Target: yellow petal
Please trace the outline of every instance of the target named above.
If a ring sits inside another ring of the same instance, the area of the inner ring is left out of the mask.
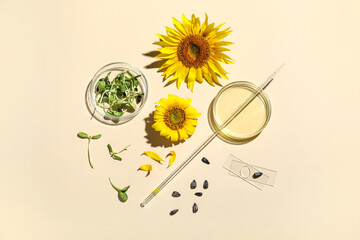
[[[162,114],[166,112],[165,111],[164,107],[157,105],[155,107],[157,111],[156,110],[155,114],[159,113],[158,114],[164,115]]]
[[[180,140],[184,140],[188,138],[189,138],[189,137],[186,130],[182,128],[182,129],[177,130],[179,131],[179,140],[182,141]]]
[[[169,165],[168,164],[169,168],[174,162],[176,158],[176,153],[174,151],[170,151],[171,156],[170,154]]]
[[[168,59],[177,57],[177,53],[169,54],[163,53],[161,53],[157,55],[156,54],[155,58]]]
[[[190,68],[189,75],[188,73],[187,87],[193,91],[193,87],[196,79],[196,69],[194,68]]]
[[[158,103],[163,107],[166,109],[168,108],[168,100],[164,98],[160,99]]]
[[[209,33],[213,30],[215,24],[213,23],[209,24],[211,25],[206,26],[205,30],[203,32],[203,36],[206,37],[207,37]]]
[[[175,27],[181,34],[186,35],[186,32],[183,26],[178,20],[173,17],[173,23]]]
[[[161,40],[162,41],[157,41],[152,44],[157,45],[158,45],[162,47],[173,47],[177,45],[176,43],[172,43],[172,44],[165,42]]]
[[[185,124],[184,126],[184,130],[186,131],[188,135],[193,135],[193,134],[195,131],[195,126],[189,124]]]
[[[234,44],[234,43],[226,41],[218,41],[213,44],[216,46],[225,46]]]
[[[175,130],[171,130],[169,134],[171,139],[171,141],[175,142],[178,141],[179,136],[177,135],[179,135],[177,131]]]
[[[156,131],[160,131],[165,127],[166,127],[165,123],[160,121],[161,122],[155,122],[152,126],[152,128]]]
[[[179,89],[181,84],[188,74],[189,70],[189,68],[184,67],[179,73],[177,81],[177,88]]]
[[[209,71],[211,75],[212,80],[217,84],[220,86],[222,86],[222,85],[219,81],[214,71],[210,68]]]
[[[159,34],[156,34],[156,36],[157,36],[163,41],[170,44],[178,43],[179,41],[170,37]]]
[[[179,62],[177,62],[170,66],[168,68],[165,72],[166,74],[165,73],[165,78],[167,78],[173,74],[178,71],[182,68],[182,64],[179,60]]]
[[[157,153],[150,151],[145,151],[144,154],[154,160],[159,162],[160,164],[162,160],[163,161],[164,161]]]
[[[228,77],[224,74],[226,74],[226,72],[219,63],[215,60],[212,60],[208,61],[208,63],[211,69],[213,70],[223,78],[227,79],[228,81]],[[210,72],[211,74],[211,71]]]
[[[177,53],[177,47],[165,47],[157,49],[162,53],[168,54],[172,54]]]
[[[152,171],[152,165],[150,164],[146,164],[141,166],[140,166],[138,170],[146,171],[150,172],[148,171]]]
[[[215,85],[213,81],[210,72],[209,74],[209,70],[208,67],[204,65],[204,66],[201,67],[203,74],[203,75],[208,83],[212,86],[216,86]]]
[[[197,112],[198,111],[194,108],[190,106],[189,107],[185,109],[186,118],[197,118],[201,116],[201,113]]]
[[[197,82],[201,83],[205,80],[204,79],[202,75],[202,69],[201,68],[197,68],[196,71],[196,81],[199,81]]]
[[[205,15],[205,20],[201,27],[200,32],[200,34],[202,34],[208,25],[208,16],[206,12]]]
[[[186,18],[184,14],[182,16],[182,20],[184,28],[186,32],[186,33],[191,34],[192,34],[192,25],[191,21],[190,21]]]

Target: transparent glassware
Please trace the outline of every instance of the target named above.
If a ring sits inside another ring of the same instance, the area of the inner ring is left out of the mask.
[[[267,125],[270,119],[271,113],[271,105],[269,97],[265,93],[264,91],[261,91],[254,101],[250,105],[255,103],[256,101],[261,102],[261,107],[256,110],[257,113],[263,113],[264,117],[262,124],[252,131],[245,134],[230,130],[227,126],[220,132],[218,136],[224,141],[233,144],[243,144],[251,141],[257,137]],[[238,81],[229,84],[222,88],[209,106],[208,117],[210,125],[213,131],[217,131],[223,123],[217,114],[217,110],[216,110],[219,98],[221,98],[223,93],[233,88],[240,88],[246,90],[250,93],[254,93],[257,89],[257,86],[250,82],[244,81]],[[241,102],[234,101],[230,100],[227,104],[237,106],[242,104],[241,100],[244,101],[247,99],[245,97],[239,101]],[[249,114],[247,111],[242,114]],[[237,96],[233,98],[239,100]]]
[[[111,125],[117,125],[125,123],[129,121],[135,117],[141,111],[145,104],[147,100],[148,92],[148,84],[145,75],[136,67],[128,63],[122,62],[115,62],[106,65],[99,69],[95,74],[88,86],[86,94],[86,101],[88,109],[93,117],[99,121],[106,124]],[[132,112],[126,112],[123,116],[119,117],[107,114],[104,109],[99,106],[96,100],[96,92],[97,84],[100,79],[105,77],[111,71],[110,79],[114,78],[117,74],[128,71],[135,76],[136,75],[141,75],[137,79],[139,83],[138,89],[144,93],[144,95],[134,111]]]

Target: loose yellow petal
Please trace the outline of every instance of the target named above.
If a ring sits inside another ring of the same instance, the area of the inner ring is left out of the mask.
[[[174,162],[176,158],[176,153],[174,151],[170,151],[171,156],[170,154],[169,165],[168,164],[169,168]]]
[[[150,172],[148,171],[152,171],[152,165],[150,164],[146,164],[141,166],[140,166],[138,170],[146,171]]]
[[[165,161],[156,153],[151,151],[145,151],[144,154],[154,160],[160,163],[162,162],[160,161]]]

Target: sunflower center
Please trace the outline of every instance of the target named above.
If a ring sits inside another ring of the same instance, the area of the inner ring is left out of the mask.
[[[203,37],[199,35],[189,35],[181,42],[180,43],[177,50],[177,55],[179,59],[186,67],[191,68],[191,67],[198,68],[205,64],[210,56],[210,52],[211,52],[210,46],[207,40]]]
[[[164,115],[164,121],[167,126],[171,129],[173,130],[177,130],[182,128],[186,119],[185,112],[182,108],[177,107],[173,107],[166,111]]]

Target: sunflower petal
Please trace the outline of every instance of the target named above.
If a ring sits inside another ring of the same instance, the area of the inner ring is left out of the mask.
[[[190,106],[189,107],[185,109],[185,113],[187,118],[197,118],[201,116],[201,113],[197,112],[198,111],[194,108]]]
[[[190,70],[188,76],[187,83],[187,87],[193,91],[193,87],[196,80],[196,69],[194,68],[190,68]]]
[[[213,38],[213,41],[218,41],[224,38],[229,35],[232,31],[231,29],[230,31],[223,33],[220,34]]]
[[[192,25],[191,21],[186,18],[184,14],[182,16],[182,20],[184,28],[187,34],[192,34]]]
[[[228,80],[228,76],[227,78],[226,73],[225,71],[219,63],[215,60],[211,60],[209,61],[208,62],[208,63],[211,69],[213,70],[223,78]]]
[[[200,32],[200,34],[203,34],[204,31],[208,25],[208,16],[206,12],[205,14],[205,20],[201,27]]]
[[[162,53],[167,54],[172,54],[177,53],[177,47],[165,47],[157,49]]]
[[[159,34],[156,34],[156,36],[157,36],[163,41],[170,44],[178,43],[179,41],[170,37]]]
[[[171,44],[161,40],[162,41],[157,41],[152,43],[155,45],[158,45],[162,47],[173,47],[177,45],[175,43]]]
[[[203,74],[203,75],[208,83],[212,86],[216,86],[215,85],[213,81],[210,72],[209,74],[209,70],[207,66],[203,66],[201,67]]]
[[[166,73],[165,78],[167,78],[171,75],[178,71],[179,71],[182,66],[182,63],[180,62],[176,62],[176,63],[168,67],[166,71],[164,72]]]
[[[209,33],[213,30],[215,24],[213,23],[207,26],[206,27],[202,34],[203,34],[204,37],[207,37]]]
[[[196,71],[196,81],[199,81],[197,82],[202,83],[204,80],[202,73],[202,69],[201,68],[197,68]]]
[[[189,136],[187,133],[187,131],[183,128],[178,130],[179,134],[179,140],[182,141],[180,140],[185,140],[190,137]]]
[[[194,133],[196,128],[195,127],[195,126],[189,124],[185,124],[184,126],[184,130],[186,131],[188,135],[193,135],[193,133]]]
[[[214,82],[215,83],[220,86],[222,86],[222,85],[219,81],[216,74],[215,73],[212,69],[209,69],[210,74],[212,79]]]
[[[165,161],[156,153],[151,151],[145,151],[144,154],[154,160],[160,163],[162,162],[160,161]]]
[[[177,131],[173,130],[171,130],[169,136],[170,134],[171,141],[175,142],[178,141],[179,137],[178,135],[179,135]]]
[[[168,164],[169,168],[174,162],[176,158],[176,153],[174,151],[170,151],[170,154],[169,165]]]
[[[147,171],[148,172],[152,171],[152,165],[150,164],[147,164],[140,166],[138,170]]]
[[[184,67],[179,73],[177,81],[177,88],[179,89],[181,84],[187,76],[189,72],[189,68]]]
[[[234,44],[234,43],[226,41],[218,41],[213,44],[216,46],[225,46]]]
[[[169,54],[161,53],[157,55],[156,54],[155,58],[168,59],[174,58],[177,57],[177,53]]]
[[[183,26],[180,21],[179,21],[173,17],[173,23],[175,27],[179,32],[185,36],[186,34],[186,32]]]
[[[157,131],[160,131],[165,127],[167,126],[162,122],[155,122],[152,126],[153,129]]]

